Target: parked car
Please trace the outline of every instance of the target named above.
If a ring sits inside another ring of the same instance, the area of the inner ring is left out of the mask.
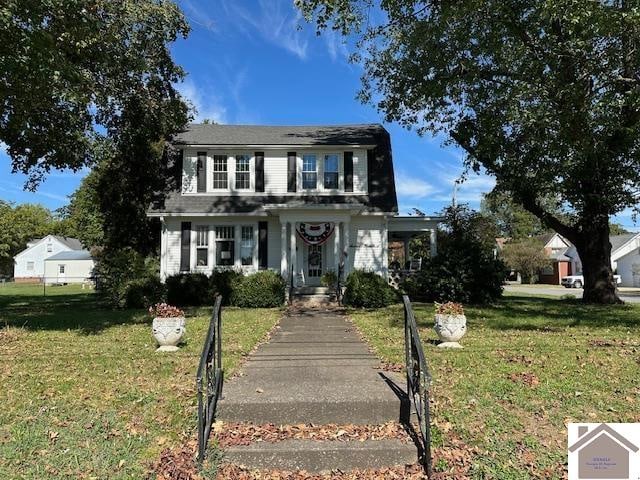
[[[561,283],[564,287],[569,288],[582,288],[584,284],[584,278],[582,274],[575,274],[577,275],[572,275],[561,278]],[[614,275],[614,279],[617,285],[621,284],[622,280],[620,275]]]

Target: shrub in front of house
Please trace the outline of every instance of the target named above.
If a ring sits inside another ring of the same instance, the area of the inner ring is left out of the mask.
[[[152,287],[142,289],[141,284],[147,282],[154,283],[159,282],[158,276],[159,264],[158,259],[153,257],[146,257],[129,247],[121,249],[94,251],[96,262],[93,273],[96,280],[96,291],[106,303],[115,308],[121,308],[128,307],[128,297],[131,296],[131,301],[139,304],[140,299],[134,299],[138,295],[134,291],[144,290],[150,294]],[[139,280],[140,284],[132,285],[132,283]]]
[[[214,301],[214,297],[209,277],[203,273],[182,273],[168,277],[165,282],[167,290],[167,303],[180,306],[190,306],[213,305]]]
[[[264,270],[245,276],[239,275],[232,279],[231,284],[231,304],[235,306],[247,308],[259,308],[278,307],[283,305],[285,298],[285,291],[286,287],[284,279],[278,274],[272,271]]]
[[[233,281],[243,276],[242,272],[235,270],[215,270],[209,278],[210,286],[213,297],[218,294],[222,296],[222,305],[231,305],[232,289]]]
[[[378,308],[390,305],[398,301],[398,296],[395,290],[389,286],[386,280],[376,273],[362,270],[354,270],[349,274],[345,283],[346,288],[343,299],[343,304],[355,307],[368,308]]]
[[[132,280],[128,282],[125,287],[124,300],[126,308],[147,308],[152,305],[163,302],[166,296],[166,287],[161,281],[158,276],[148,276],[146,277]]]

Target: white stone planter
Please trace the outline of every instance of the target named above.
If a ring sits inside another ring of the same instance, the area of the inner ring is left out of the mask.
[[[446,348],[463,348],[458,342],[466,333],[466,319],[465,315],[437,314],[436,313],[434,329],[438,336],[441,342],[437,347]]]
[[[158,351],[165,351],[172,352],[178,350],[177,344],[178,345],[186,332],[185,321],[184,317],[165,318],[157,317],[153,319],[153,335],[159,346]]]

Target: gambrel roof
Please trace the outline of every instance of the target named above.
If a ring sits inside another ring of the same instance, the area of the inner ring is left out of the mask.
[[[193,124],[176,138],[175,146],[233,146],[253,148],[279,146],[293,150],[297,147],[332,146],[347,148],[351,146],[367,149],[367,173],[368,195],[309,195],[301,193],[294,195],[214,195],[183,195],[178,191],[170,192],[164,200],[154,203],[148,211],[150,215],[202,213],[251,213],[264,211],[263,206],[267,204],[286,204],[295,206],[335,204],[345,204],[362,207],[367,212],[397,213],[398,209],[390,140],[389,134],[383,126],[378,124],[310,126],[268,126]]]
[[[313,126],[284,126],[240,125],[192,124],[188,129],[177,136],[175,143],[179,145],[268,145],[295,146],[312,146],[377,145],[381,134],[387,133],[383,126],[378,124],[337,125]]]

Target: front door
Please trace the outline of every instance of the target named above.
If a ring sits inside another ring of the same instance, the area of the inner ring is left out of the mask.
[[[322,245],[305,245],[305,250],[304,267],[306,280],[306,284],[310,286],[320,286],[320,277],[322,276],[324,267],[324,249]]]

